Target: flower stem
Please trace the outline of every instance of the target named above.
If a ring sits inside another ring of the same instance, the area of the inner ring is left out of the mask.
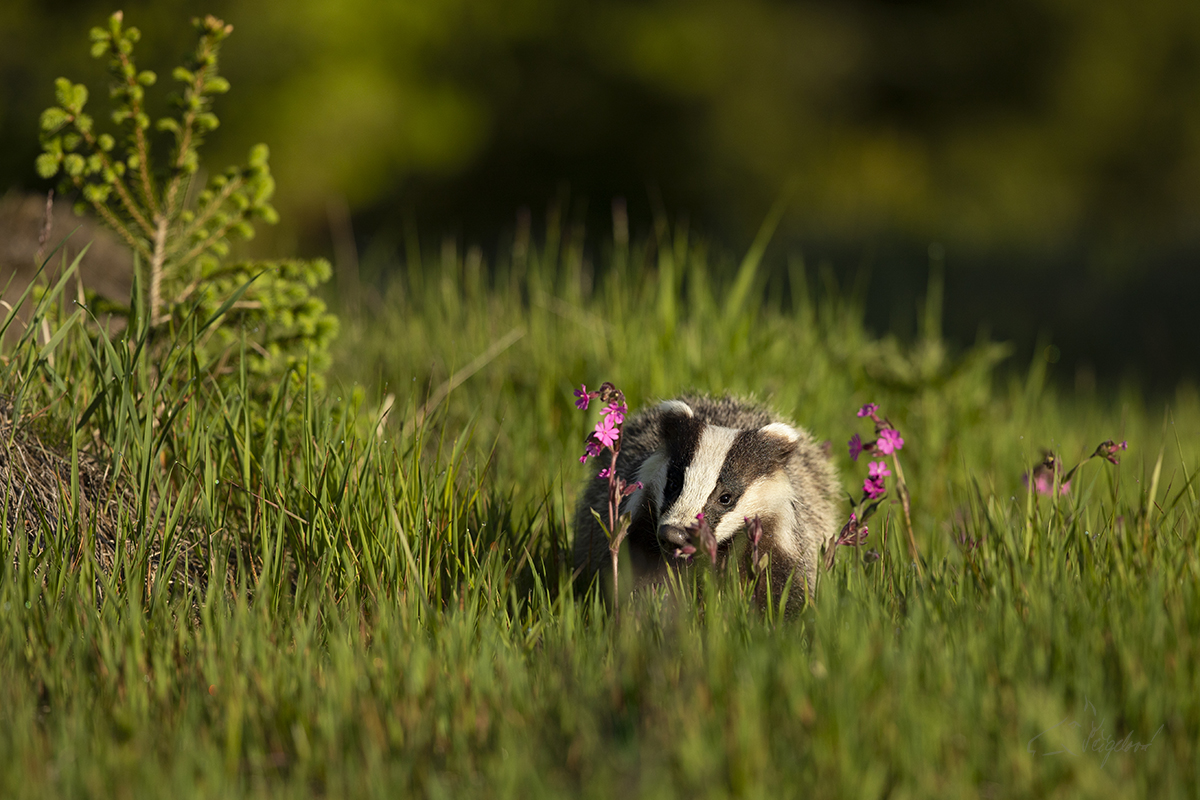
[[[612,569],[613,597],[614,616],[619,620],[619,594],[618,590],[619,558],[619,552],[622,536],[618,530],[617,519],[617,514],[619,507],[619,497],[617,467],[618,447],[613,447],[608,479],[608,489],[610,549]]]
[[[910,498],[902,468],[895,451],[892,455],[893,466],[896,472],[897,484],[897,490],[900,497],[903,510],[909,550],[910,555],[917,567],[918,575],[924,578],[920,554],[916,544],[911,517]]]

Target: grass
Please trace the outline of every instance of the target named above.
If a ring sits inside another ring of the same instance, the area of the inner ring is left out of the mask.
[[[985,341],[956,353],[940,337],[937,275],[914,342],[872,336],[854,299],[793,263],[768,278],[760,241],[740,263],[725,264],[684,233],[660,227],[655,245],[610,248],[593,269],[577,239],[551,230],[541,248],[523,248],[491,269],[452,250],[396,275],[366,316],[346,319],[329,391],[290,381],[265,391],[242,372],[216,379],[201,356],[204,319],[185,326],[157,360],[138,325],[109,341],[51,291],[28,335],[5,348],[0,388],[12,401],[7,454],[34,434],[77,466],[84,451],[108,465],[117,542],[111,564],[97,553],[99,514],[88,514],[83,466],[59,481],[55,515],[13,504],[28,476],[9,479],[0,561],[0,794],[6,797],[575,796],[1195,796],[1198,781],[1200,580],[1196,486],[1200,401],[1186,388],[1163,409],[1128,388],[1100,397],[1065,396],[1050,386],[1044,361],[997,372],[1005,348]],[[848,492],[866,473],[844,454],[859,404],[878,401],[900,429],[924,576],[909,561],[893,504],[872,520],[873,561],[845,547],[812,604],[792,620],[754,611],[730,577],[698,573],[694,605],[643,597],[618,621],[568,588],[569,516],[580,478],[577,457],[592,417],[573,409],[571,388],[610,379],[637,405],[685,390],[751,392],[831,441]],[[1030,496],[1020,480],[1051,446],[1070,467],[1107,437],[1131,442],[1119,467],[1092,460],[1060,499]]]

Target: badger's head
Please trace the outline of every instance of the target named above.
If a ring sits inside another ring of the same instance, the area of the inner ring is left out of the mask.
[[[651,515],[660,547],[668,554],[689,541],[688,527],[696,524],[698,514],[702,513],[720,545],[727,544],[745,525],[745,520],[758,516],[767,532],[791,531],[795,518],[795,490],[786,468],[802,436],[797,430],[781,422],[746,430],[710,425],[697,418],[691,407],[681,401],[669,401],[660,405],[660,446],[643,463],[636,478],[642,482],[641,496],[632,498],[636,507]],[[775,546],[789,552],[796,546],[789,535],[774,536]]]

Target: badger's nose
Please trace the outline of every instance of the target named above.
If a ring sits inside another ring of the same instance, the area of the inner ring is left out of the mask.
[[[667,525],[661,525],[658,531],[659,539],[680,547],[690,543],[690,537],[685,529],[677,526]]]

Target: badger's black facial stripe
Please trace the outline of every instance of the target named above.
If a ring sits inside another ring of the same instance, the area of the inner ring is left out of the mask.
[[[731,484],[737,482],[744,486],[773,471],[786,461],[795,446],[792,441],[757,430],[740,431],[729,449],[721,475],[721,481]]]
[[[672,504],[679,496],[682,490],[684,482],[684,466],[673,461],[669,464],[666,480],[664,487],[663,500],[665,506]]]
[[[694,459],[699,443],[700,435],[704,426],[699,420],[679,415],[672,415],[663,419],[662,428],[663,439],[668,455],[668,470],[664,487],[662,508],[669,508],[681,494],[684,484],[686,468]]]

